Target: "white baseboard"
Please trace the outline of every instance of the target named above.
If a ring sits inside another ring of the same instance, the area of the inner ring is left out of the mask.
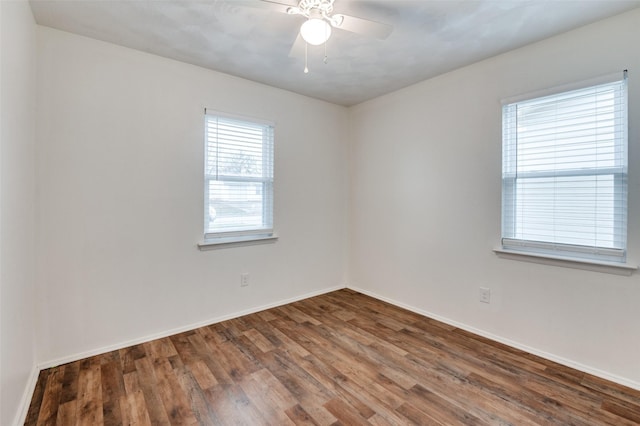
[[[24,425],[26,418],[37,382],[40,370],[35,364],[31,371],[24,391],[13,423],[16,426]]]
[[[347,285],[347,288],[364,294],[374,298],[439,321],[489,339],[524,351],[540,357],[566,366],[610,381],[636,390],[640,390],[640,383],[635,381],[624,378],[559,356],[539,350],[509,339],[485,331],[466,324],[455,321],[430,312],[395,300],[355,286]]]
[[[230,314],[183,326],[158,333],[156,333],[131,340],[59,358],[39,363],[37,366],[38,371],[93,356],[125,348],[134,345],[144,343],[149,341],[166,337],[176,334],[236,318],[302,300],[345,288],[345,284],[328,288],[282,300],[257,307],[248,309]]]

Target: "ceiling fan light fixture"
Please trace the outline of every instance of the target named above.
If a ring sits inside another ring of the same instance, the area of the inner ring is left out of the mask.
[[[300,34],[307,43],[313,45],[320,45],[326,42],[331,35],[331,27],[327,21],[321,18],[317,18],[310,18],[301,25],[300,30]]]

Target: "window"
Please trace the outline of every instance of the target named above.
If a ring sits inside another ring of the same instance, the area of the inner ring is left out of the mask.
[[[274,128],[271,124],[258,122],[212,113],[205,111],[205,212],[205,241],[218,238],[249,239],[273,235],[273,168]]]
[[[626,260],[627,207],[627,90],[626,72],[615,81],[570,91],[503,105],[502,235],[502,248],[537,254],[622,263]]]

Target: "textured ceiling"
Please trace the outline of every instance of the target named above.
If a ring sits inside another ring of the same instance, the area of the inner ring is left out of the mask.
[[[324,47],[309,47],[309,74],[303,74],[304,58],[290,58],[289,52],[304,18],[271,11],[259,0],[30,0],[36,21],[40,24],[208,68],[342,105],[353,105],[451,70],[640,6],[640,0],[394,0],[335,0],[335,13],[342,13],[393,25],[395,31],[385,40],[378,40],[336,29],[327,45],[328,63],[323,63]]]

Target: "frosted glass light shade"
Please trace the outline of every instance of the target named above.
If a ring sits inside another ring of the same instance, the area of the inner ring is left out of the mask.
[[[315,45],[319,45],[325,43],[329,38],[331,34],[331,27],[325,20],[316,18],[311,18],[304,22],[299,30],[302,37],[308,44]]]

